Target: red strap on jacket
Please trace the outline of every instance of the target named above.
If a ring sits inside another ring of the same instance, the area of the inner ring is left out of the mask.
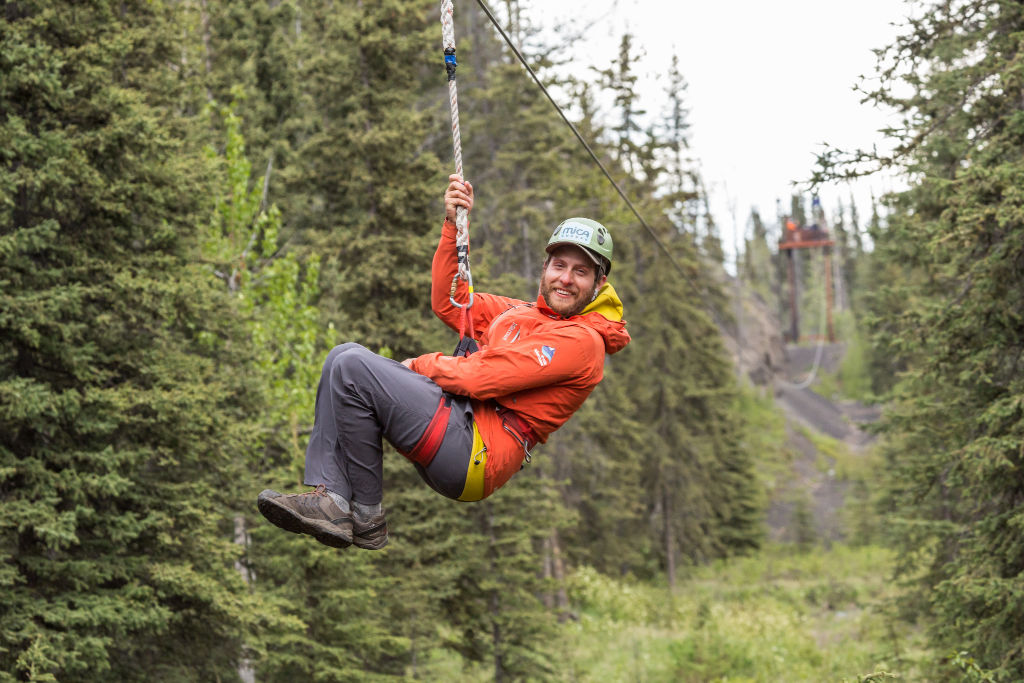
[[[451,402],[448,396],[443,394],[438,407],[420,439],[409,452],[402,455],[423,467],[427,467],[433,460],[444,438],[451,410]]]

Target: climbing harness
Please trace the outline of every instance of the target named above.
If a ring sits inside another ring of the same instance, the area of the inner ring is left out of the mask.
[[[469,349],[470,345],[475,346],[471,338],[466,342],[467,337],[471,337],[473,328],[471,310],[474,299],[474,290],[469,260],[468,210],[460,205],[456,211],[456,246],[458,262],[458,271],[451,284],[450,303],[461,310],[459,330],[460,341],[455,355],[467,355],[477,349]],[[456,70],[457,66],[453,19],[453,0],[442,0],[441,7],[442,39],[444,59],[447,74],[451,115],[455,169],[460,179],[464,181],[456,79]],[[467,283],[468,299],[464,304],[455,300],[457,283],[460,278]]]
[[[417,443],[407,452],[402,452],[406,458],[425,468],[429,466],[443,443],[451,412],[454,396],[446,392],[442,395],[434,414]],[[480,435],[477,423],[473,421],[473,443],[466,483],[459,500],[468,501],[480,500],[483,496],[483,485],[487,454],[487,448]],[[538,436],[525,420],[514,411],[496,402],[492,402],[496,413],[501,418],[503,427],[524,449],[524,463],[529,464],[532,459],[531,449],[539,442]]]
[[[473,422],[473,442],[470,461],[468,466],[466,479],[463,491],[457,500],[465,502],[475,502],[484,499],[484,476],[486,468],[487,454],[487,449],[483,442],[476,422]]]
[[[524,449],[524,460],[527,465],[532,461],[531,449],[537,444],[539,440],[536,434],[523,418],[514,411],[500,404],[495,403],[497,414],[501,417],[504,430],[510,434]]]
[[[419,440],[409,452],[402,455],[425,468],[432,462],[444,439],[452,407],[452,396],[447,393],[443,393],[438,406],[431,420]]]

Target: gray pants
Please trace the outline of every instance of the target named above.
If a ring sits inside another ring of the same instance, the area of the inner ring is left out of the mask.
[[[369,505],[381,503],[383,491],[382,436],[400,451],[409,452],[420,439],[438,407],[443,391],[433,381],[406,368],[402,364],[375,354],[354,342],[332,348],[326,359],[317,391],[314,426],[306,452],[304,482],[309,485],[325,484],[327,488],[351,501]],[[458,498],[463,492],[473,441],[473,411],[468,398],[455,396],[444,439],[435,457],[428,467],[415,466],[426,482],[438,492],[450,498]]]

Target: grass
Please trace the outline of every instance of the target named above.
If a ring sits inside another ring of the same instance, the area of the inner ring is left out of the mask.
[[[829,473],[842,481],[860,481],[869,482],[875,479],[883,463],[881,457],[870,447],[855,452],[841,441],[829,436],[800,426],[797,430],[811,442],[817,452],[817,468],[824,473]]]
[[[791,475],[794,455],[786,445],[786,426],[770,393],[762,393],[759,389],[752,387],[742,387],[738,395],[734,409],[735,413],[743,416],[745,429],[741,446],[746,452],[753,454],[756,460],[755,472],[766,495],[770,496],[782,483],[788,481]]]
[[[918,634],[887,615],[883,608],[891,593],[888,580],[893,559],[888,550],[873,546],[859,547],[839,546],[802,553],[788,546],[776,546],[752,557],[734,559],[698,569],[672,595],[667,588],[613,580],[585,567],[577,571],[570,582],[573,602],[581,607],[578,620],[565,628],[562,679],[578,681],[851,681],[874,674],[899,674],[902,680],[915,680],[915,661],[922,656]]]
[[[692,569],[673,594],[667,587],[613,579],[585,567],[576,571],[570,581],[571,600],[578,610],[578,619],[566,625],[563,634],[560,679],[570,681],[639,681],[652,682],[845,681],[922,680],[921,664],[934,657],[925,650],[923,635],[891,614],[888,608],[896,592],[891,579],[894,557],[890,551],[875,545],[834,545],[828,549],[811,544],[807,547],[773,545],[748,558],[735,558]],[[801,429],[819,453],[818,467],[851,485],[845,510],[850,537],[862,543],[877,537],[877,516],[869,501],[878,470],[877,456],[869,450],[855,453],[838,440]],[[795,454],[786,446],[785,428],[771,397],[745,390],[737,406],[749,427],[744,446],[758,456],[758,470],[767,496],[778,495],[778,486],[791,477]]]

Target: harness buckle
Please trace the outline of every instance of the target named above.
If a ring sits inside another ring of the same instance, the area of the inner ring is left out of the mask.
[[[524,462],[528,464],[532,463],[532,455],[530,448],[540,442],[533,430],[515,411],[495,402],[495,410],[502,420],[503,428],[522,446],[524,453]]]

